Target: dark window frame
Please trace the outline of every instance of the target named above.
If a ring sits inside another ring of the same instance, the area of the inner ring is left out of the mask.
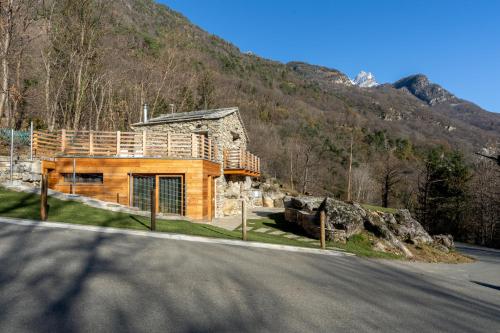
[[[104,180],[103,173],[76,173],[75,176],[75,184],[94,184],[98,185],[103,184]],[[61,173],[62,176],[64,180],[64,183],[73,183],[73,173]]]

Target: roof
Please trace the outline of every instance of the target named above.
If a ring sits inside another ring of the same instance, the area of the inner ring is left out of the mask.
[[[230,108],[224,108],[207,110],[203,110],[186,112],[163,114],[157,117],[149,119],[147,123],[142,122],[133,124],[132,126],[146,126],[161,123],[165,123],[182,122],[198,120],[214,120],[218,119],[223,118],[235,112],[239,111],[237,107],[232,107]]]
[[[216,120],[230,115],[236,113],[243,127],[243,130],[248,141],[249,138],[240,115],[238,107],[230,107],[228,108],[223,108],[206,110],[202,110],[186,112],[173,113],[167,114],[163,114],[157,117],[149,119],[147,123],[141,122],[133,124],[132,123],[132,127],[138,127],[154,125],[166,123],[186,122],[200,120]]]

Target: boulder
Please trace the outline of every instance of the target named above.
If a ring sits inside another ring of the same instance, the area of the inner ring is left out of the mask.
[[[390,214],[385,214],[384,219],[387,223],[387,225],[396,236],[404,241],[417,245],[428,244],[432,244],[433,240],[431,236],[427,233],[420,223],[413,218],[410,213],[407,209],[398,209],[393,216],[394,220],[389,216]]]
[[[310,212],[316,211],[324,200],[324,198],[320,197],[304,196],[300,196],[298,197],[291,197],[291,206],[296,209],[303,210]]]
[[[385,215],[381,216],[377,213],[373,212],[369,212],[366,216],[364,223],[364,228],[369,231],[373,233],[378,237],[386,241],[389,244],[384,244],[385,248],[388,245],[393,249],[403,254],[407,258],[412,258],[413,256],[412,252],[396,237],[393,232],[389,229],[388,224],[385,219]],[[384,252],[389,252],[387,251],[381,251]]]
[[[268,197],[263,197],[262,201],[263,205],[263,207],[270,207],[270,208],[274,207],[274,200],[272,198]]]
[[[440,251],[445,253],[449,253],[449,248],[441,244],[435,244],[435,246],[434,247]]]
[[[434,241],[435,245],[441,245],[447,248],[447,249],[451,249],[455,247],[454,246],[453,236],[448,234],[449,235],[435,235],[432,237]]]
[[[318,209],[319,211],[324,210],[326,215],[326,229],[333,230],[343,230],[347,239],[356,234],[359,234],[363,229],[364,218],[366,213],[362,207],[357,204],[350,204],[330,198],[325,198]]]
[[[277,208],[284,208],[284,203],[283,199],[274,199],[273,201],[274,203],[274,207]]]

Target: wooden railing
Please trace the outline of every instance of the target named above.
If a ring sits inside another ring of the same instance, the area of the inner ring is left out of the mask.
[[[233,170],[231,169],[248,171],[252,173],[260,174],[260,158],[253,154],[245,150],[241,149],[228,149],[224,151],[224,169]]]
[[[81,131],[61,130],[56,132],[40,131],[34,131],[33,142],[34,156],[42,158],[51,158],[59,156],[89,156],[112,157],[127,157],[131,158],[146,157],[152,157],[163,158],[167,157],[187,159],[195,158],[218,161],[216,145],[208,138],[203,135],[195,134],[162,133],[158,132],[125,132]]]

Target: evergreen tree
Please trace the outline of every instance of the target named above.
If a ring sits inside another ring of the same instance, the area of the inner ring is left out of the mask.
[[[420,221],[431,234],[448,233],[457,235],[465,217],[467,198],[467,187],[470,176],[470,172],[460,152],[456,151],[450,152],[446,152],[441,148],[433,149],[428,153],[425,163],[425,168],[421,176],[419,187],[419,194],[418,199],[419,203],[418,216]]]

